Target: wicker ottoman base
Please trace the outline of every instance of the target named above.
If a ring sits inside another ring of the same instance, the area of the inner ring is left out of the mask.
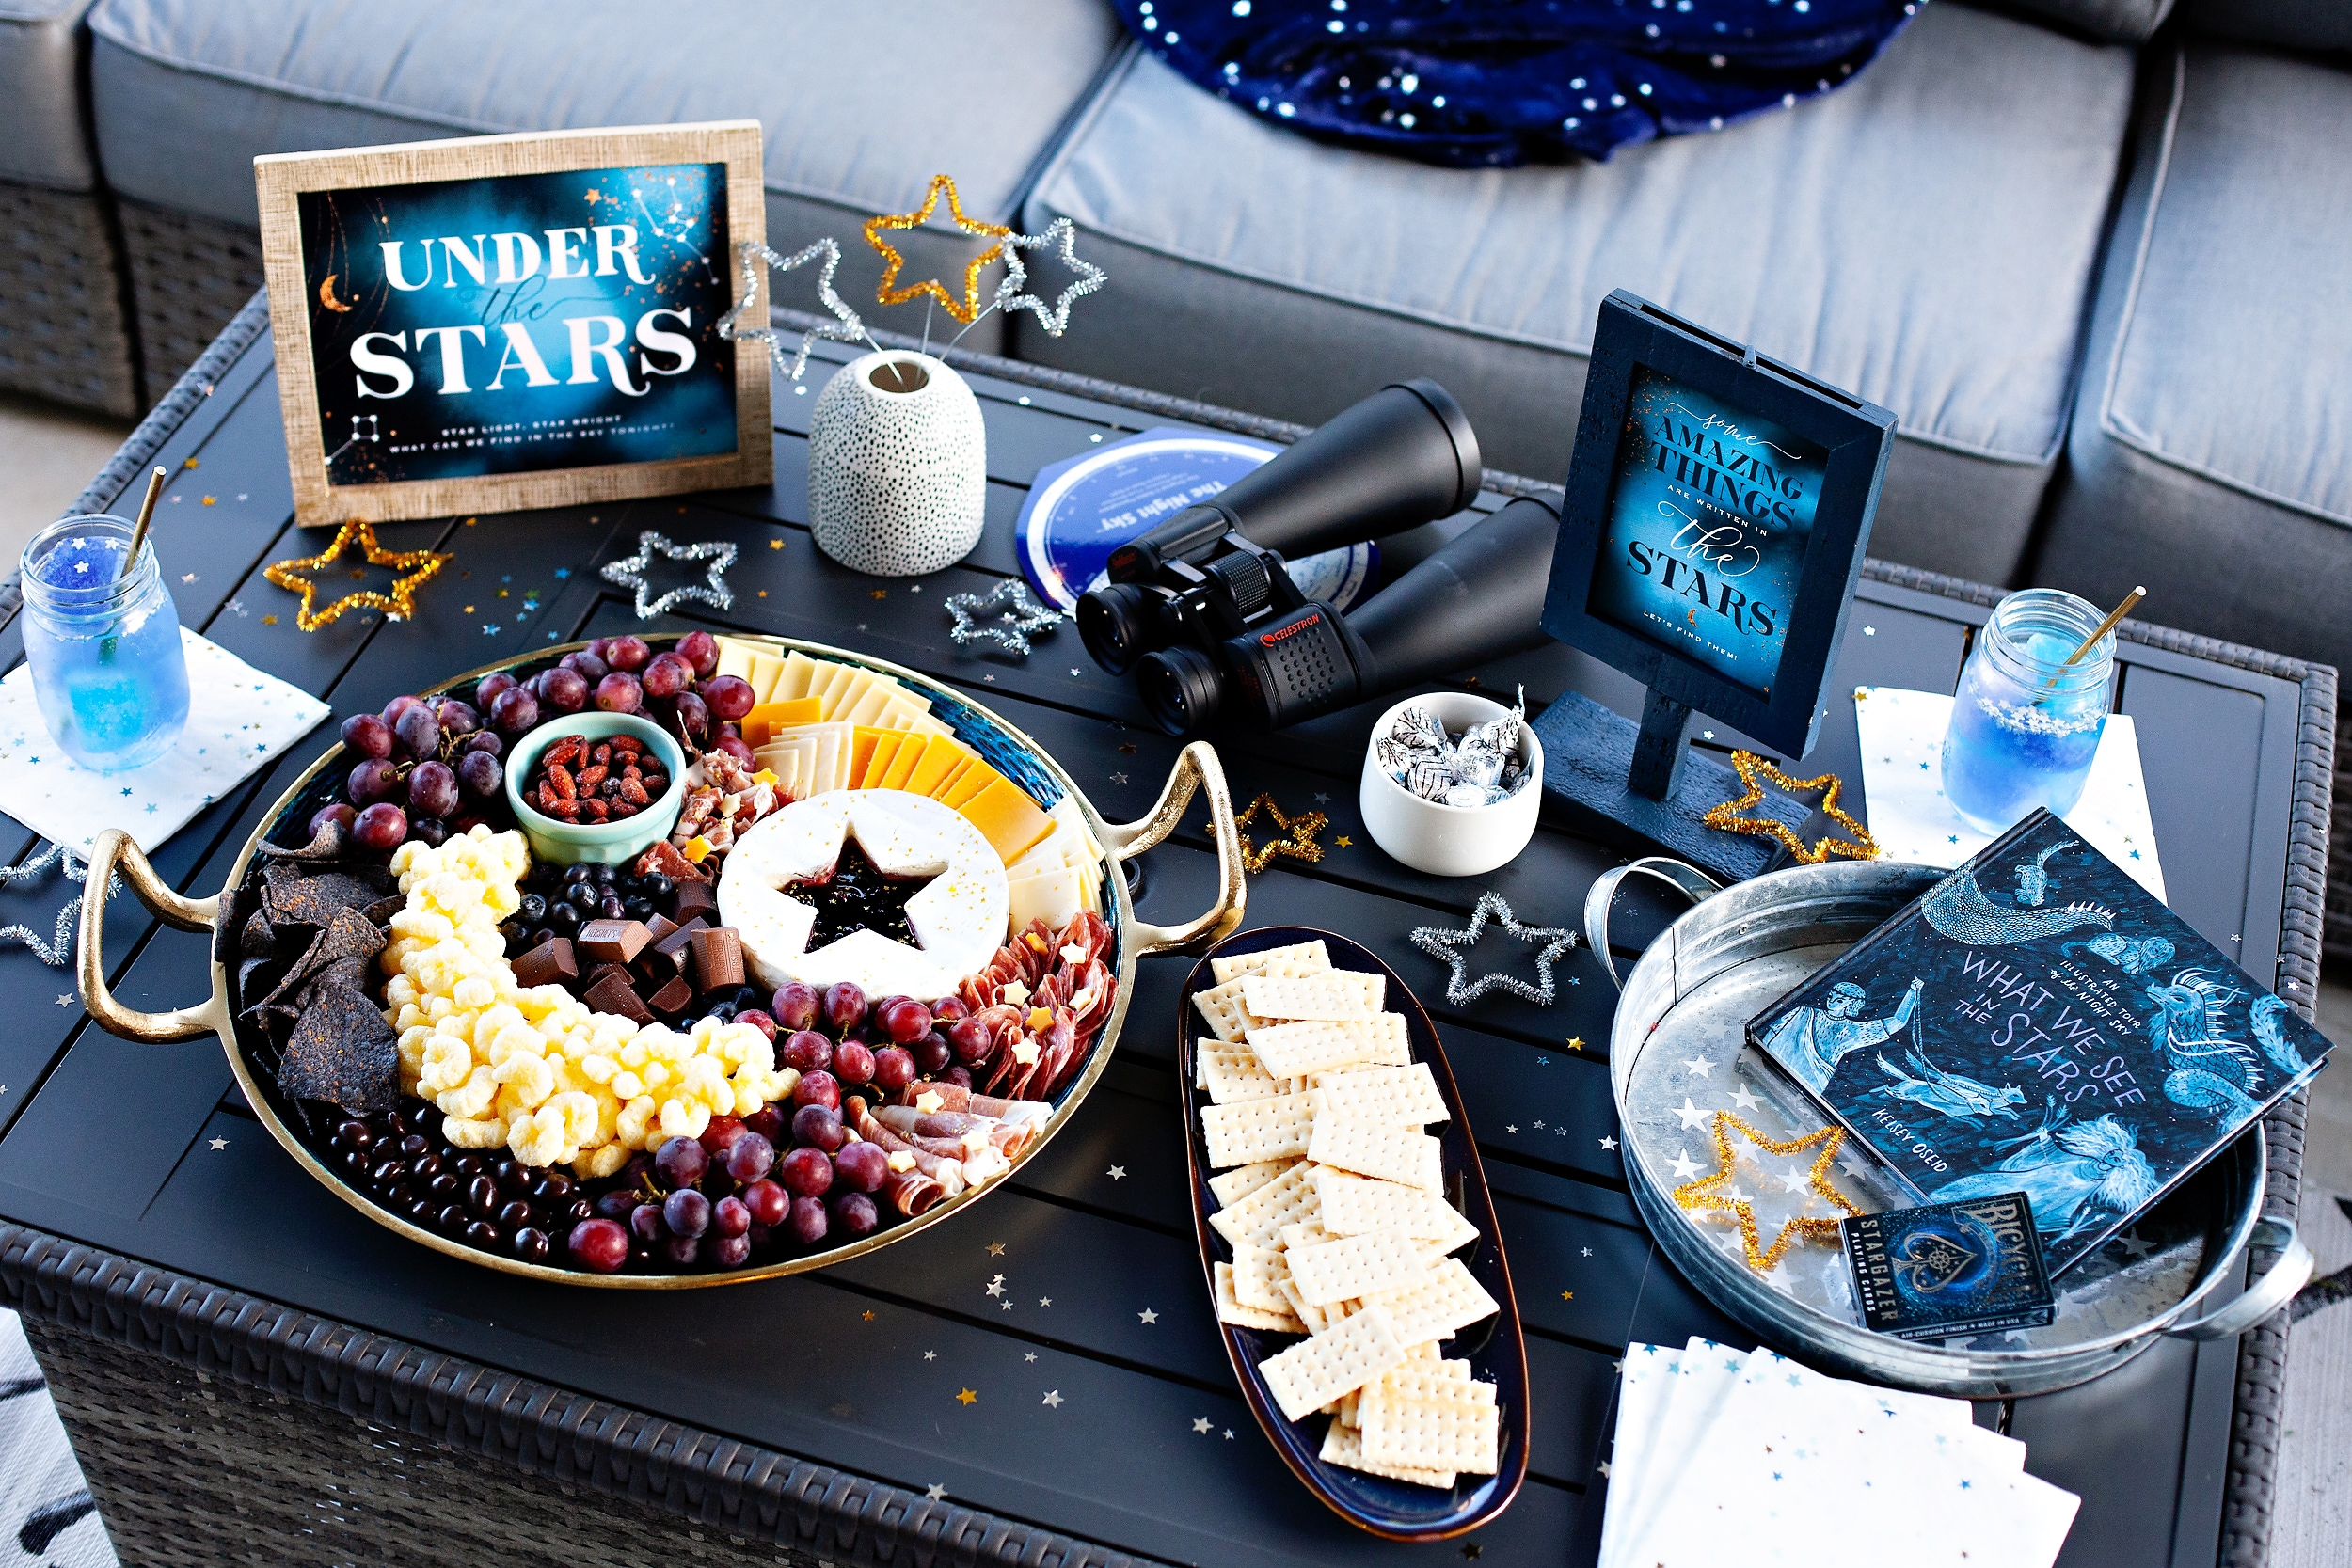
[[[134,345],[125,312],[123,276],[103,196],[0,182],[0,315],[8,324],[0,335],[0,388],[126,418],[137,416],[143,406]]]
[[[231,224],[127,200],[118,201],[140,341],[150,387],[170,386],[207,348],[264,281],[259,232]]]

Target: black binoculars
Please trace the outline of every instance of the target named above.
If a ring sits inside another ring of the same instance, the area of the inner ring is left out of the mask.
[[[1536,644],[1558,511],[1542,501],[1523,498],[1479,522],[1344,618],[1327,604],[1306,599],[1289,578],[1284,560],[1386,536],[1462,511],[1478,493],[1483,471],[1476,437],[1460,405],[1433,380],[1392,384],[1350,407],[1207,502],[1188,508],[1110,555],[1107,584],[1081,596],[1075,617],[1089,654],[1114,674],[1136,670],[1141,697],[1156,723],[1177,736],[1220,721],[1270,731]]]

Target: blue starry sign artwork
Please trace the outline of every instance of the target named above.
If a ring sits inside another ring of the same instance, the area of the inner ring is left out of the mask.
[[[256,159],[272,320],[298,521],[320,525],[545,507],[771,482],[768,365],[718,335],[744,280],[729,261],[739,240],[764,241],[759,124],[749,120],[653,128],[503,135]]]

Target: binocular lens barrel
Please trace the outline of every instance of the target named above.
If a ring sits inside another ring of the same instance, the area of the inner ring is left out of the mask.
[[[1154,721],[1168,734],[1180,736],[1200,730],[1214,721],[1220,708],[1225,681],[1216,664],[1199,650],[1185,645],[1178,645],[1146,654],[1137,675],[1139,694]]]
[[[1081,595],[1074,614],[1083,644],[1099,666],[1113,674],[1124,674],[1143,653],[1156,644],[1152,630],[1156,618],[1145,589],[1130,583],[1112,583]]]

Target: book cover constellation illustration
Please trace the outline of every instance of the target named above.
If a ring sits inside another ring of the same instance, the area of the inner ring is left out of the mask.
[[[2103,1243],[2321,1067],[2330,1042],[2053,816],[2038,811],[1748,1024],[1750,1039],[1814,1093],[1849,1130],[1885,1158],[1922,1201],[1938,1203],[2025,1192],[2054,1275]]]

